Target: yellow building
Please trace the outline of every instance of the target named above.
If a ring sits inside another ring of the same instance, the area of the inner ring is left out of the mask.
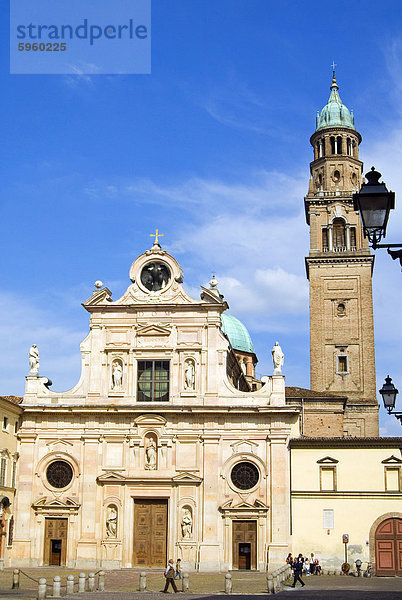
[[[13,541],[14,517],[14,499],[16,488],[17,469],[18,457],[18,444],[17,435],[20,424],[20,416],[22,412],[20,405],[22,398],[14,396],[0,396],[0,530],[1,534],[0,543],[0,569],[10,565],[10,552]]]

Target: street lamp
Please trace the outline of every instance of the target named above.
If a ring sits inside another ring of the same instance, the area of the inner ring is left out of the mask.
[[[398,392],[393,383],[389,375],[385,378],[385,382],[382,387],[379,391],[383,399],[383,403],[385,408],[389,414],[393,414],[396,418],[402,422],[402,412],[394,412],[395,405]]]
[[[354,210],[360,213],[363,229],[364,237],[368,238],[370,243],[374,249],[381,248],[386,248],[393,259],[399,258],[402,267],[402,244],[379,244],[379,241],[386,235],[386,231],[390,210],[395,209],[395,193],[387,189],[385,183],[379,181],[381,174],[372,167],[370,171],[365,175],[367,182],[363,183],[359,192],[353,194]],[[397,250],[391,250],[391,248],[397,248]]]

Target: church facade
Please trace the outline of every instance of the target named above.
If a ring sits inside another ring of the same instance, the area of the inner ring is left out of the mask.
[[[283,354],[278,343],[273,348],[273,373],[259,380],[255,376],[256,355],[247,329],[231,315],[214,277],[198,299],[189,298],[182,285],[183,276],[179,263],[162,248],[158,240],[130,266],[128,289],[121,298],[113,301],[111,291],[99,282],[84,306],[90,315],[90,332],[81,345],[82,371],[76,387],[60,394],[51,390],[48,378],[39,376],[37,350],[31,347],[31,365],[22,406],[24,412],[19,437],[19,467],[12,560],[14,566],[66,565],[79,568],[164,567],[168,559],[180,557],[185,570],[271,569],[283,563],[288,552],[317,553],[324,564],[338,569],[344,558],[343,533],[350,533],[351,555],[373,563],[379,574],[400,574],[402,563],[401,438],[379,438],[375,377],[371,275],[373,260],[352,205],[352,193],[359,188],[363,168],[357,153],[361,138],[347,109],[341,102],[334,76],[329,102],[320,114],[311,140],[314,150],[309,190],[305,203],[312,247],[305,263],[310,284],[311,359],[311,390],[286,387],[282,372]],[[356,461],[365,465],[353,476]]]

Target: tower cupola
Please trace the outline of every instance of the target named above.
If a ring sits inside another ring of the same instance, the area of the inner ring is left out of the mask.
[[[339,127],[343,127],[355,130],[353,111],[352,113],[344,104],[343,106],[339,93],[339,87],[336,81],[335,70],[333,70],[333,75],[332,84],[330,88],[331,92],[328,102],[324,107],[320,113],[318,112],[317,117],[316,132],[326,128]]]

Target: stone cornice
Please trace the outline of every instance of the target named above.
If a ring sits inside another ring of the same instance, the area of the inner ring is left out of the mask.
[[[292,438],[289,442],[290,448],[372,448],[402,448],[402,437],[396,437],[372,438],[368,437],[364,438],[360,437],[347,437],[327,438],[323,437],[317,438],[312,438],[303,437],[299,438]]]
[[[323,491],[300,490],[296,491],[291,491],[292,498],[309,498],[307,499],[337,498],[341,499],[345,498],[370,499],[382,499],[393,500],[402,498],[402,492],[396,491],[374,491],[370,490],[350,491],[346,490],[342,491]]]
[[[24,407],[26,413],[80,413],[82,414],[95,412],[99,413],[132,414],[141,414],[153,412],[160,413],[181,413],[228,413],[274,413],[296,414],[300,412],[300,408],[295,406],[272,406],[268,404],[263,406],[211,405],[185,405],[157,406],[153,407],[147,406],[138,406],[137,404],[113,406],[100,404],[82,405],[35,405],[29,404]],[[29,433],[24,432],[19,436],[24,437],[35,437],[37,434],[33,432]]]
[[[305,257],[306,276],[309,278],[309,272],[310,266],[331,265],[341,267],[346,264],[362,264],[366,263],[371,266],[371,271],[373,270],[375,257],[371,254],[361,255],[356,255],[356,252],[343,252],[340,257],[337,253],[322,253],[320,257]],[[334,255],[329,257],[328,254]]]

